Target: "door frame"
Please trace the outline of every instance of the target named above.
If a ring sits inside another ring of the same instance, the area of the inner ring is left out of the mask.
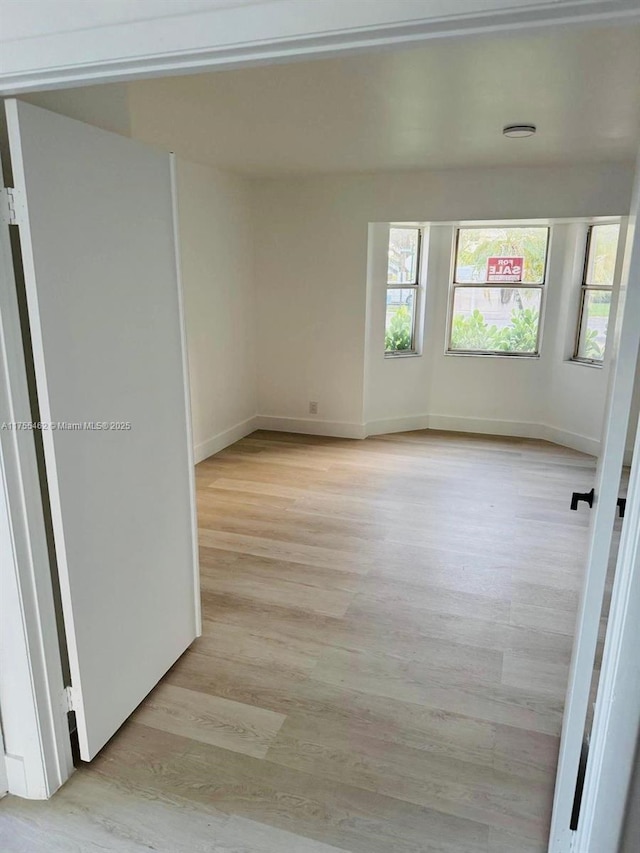
[[[640,732],[640,667],[637,662],[637,626],[640,620],[640,423],[636,432],[625,514],[616,566],[609,614],[582,798],[581,815],[576,834],[574,849],[584,853],[615,853],[621,840],[624,824],[627,796],[633,773],[637,739]],[[626,342],[628,362],[625,366],[623,381],[633,384],[640,354],[640,291],[640,153],[636,171],[627,240],[632,241],[627,256],[627,267],[623,273],[627,289],[624,312],[631,331]],[[625,351],[621,348],[619,358],[625,358]]]
[[[357,5],[340,0],[325,21],[318,21],[312,37],[308,32],[286,38],[263,29],[259,47],[256,40],[237,41],[234,51],[223,45],[175,45],[176,28],[170,18],[145,31],[156,39],[153,44],[138,43],[139,52],[132,58],[117,58],[113,28],[93,29],[94,47],[114,52],[101,63],[91,56],[67,69],[50,64],[24,75],[0,73],[0,95],[86,84],[199,71],[305,57],[309,58],[410,43],[417,44],[431,38],[460,37],[469,33],[494,33],[545,27],[559,22],[573,26],[586,22],[614,23],[640,21],[640,10],[635,3],[562,0],[553,4],[512,0],[494,0],[478,16],[479,3],[469,3],[465,12],[437,18],[424,7],[422,17],[368,26],[349,26],[341,12],[348,9],[354,14]],[[20,596],[15,615],[22,626],[32,693],[27,699],[35,713],[40,755],[31,768],[41,780],[40,788],[31,786],[26,796],[50,796],[72,773],[61,662],[58,652],[54,601],[50,578],[33,436],[0,431],[0,460],[8,498],[13,550],[12,569]],[[640,582],[635,566],[640,530],[631,531],[630,519],[639,517],[640,483],[628,495],[627,544],[622,548],[618,563],[619,576],[601,677],[603,687],[599,698],[594,731],[599,747],[599,767],[603,767],[614,742],[612,703],[622,666],[628,629],[635,615],[631,592]],[[19,330],[19,319],[13,284],[13,272],[7,228],[3,227],[0,242],[0,371],[6,378],[7,398],[0,397],[0,420],[31,421],[27,382]],[[610,815],[600,807],[604,795],[593,761],[587,773],[585,793],[594,808],[590,836],[581,835],[587,845]],[[203,27],[200,15],[190,15],[190,36],[210,35],[215,29]],[[632,715],[634,702],[630,701],[615,704],[617,713]],[[286,21],[283,12],[292,2],[277,2],[280,24]],[[158,49],[162,27],[169,25],[162,49]],[[73,34],[65,33],[63,40],[67,46]],[[620,784],[625,782],[625,771],[620,769]]]
[[[583,853],[607,853],[617,851],[623,834],[626,814],[627,796],[633,776],[637,737],[640,729],[640,668],[637,662],[637,627],[640,621],[640,430],[636,437],[627,501],[628,513],[626,513],[607,629],[599,689],[595,707],[590,753],[583,791],[583,817],[576,834],[575,849]]]
[[[0,433],[0,525],[7,533],[0,538],[0,584],[3,606],[3,634],[11,643],[11,654],[4,658],[0,676],[5,760],[10,794],[39,799],[50,797],[73,773],[67,702],[58,635],[56,611],[34,436],[30,429],[2,429]],[[0,191],[0,371],[0,424],[32,422],[32,414],[24,353],[10,233],[6,212],[6,192]]]
[[[458,37],[484,33],[501,33],[585,24],[628,24],[640,21],[640,9],[634,0],[457,0],[453,3],[434,0],[327,0],[311,3],[307,0],[236,0],[197,11],[180,6],[180,0],[166,0],[164,13],[131,16],[106,9],[92,26],[88,19],[79,20],[76,29],[55,24],[48,32],[23,30],[18,37],[3,42],[3,63],[0,72],[0,95],[17,95],[26,92],[178,74],[194,74],[205,70],[224,69],[307,58],[324,58],[386,47],[413,46],[430,39]]]
[[[624,253],[618,257],[620,285],[613,339],[614,343],[600,455],[595,486],[595,502],[590,533],[590,541],[576,626],[563,720],[549,847],[550,853],[566,853],[583,847],[575,845],[584,834],[571,829],[573,804],[583,747],[584,729],[589,707],[591,684],[599,632],[601,611],[608,569],[616,505],[625,451],[640,339],[640,231],[636,226],[640,193],[640,168],[636,168],[634,188],[626,231],[621,237],[624,241]],[[627,538],[634,535],[630,520],[635,516],[635,503],[640,497],[630,484],[627,500],[629,510],[625,519],[619,552],[616,558],[616,577],[626,575],[628,557]],[[586,773],[591,781],[595,755],[602,744],[594,743],[593,733]],[[625,618],[619,601],[611,606],[609,623]],[[583,793],[578,826],[583,827],[588,806]],[[609,674],[603,662],[600,685],[606,684]],[[609,853],[608,848],[600,848],[599,853]]]

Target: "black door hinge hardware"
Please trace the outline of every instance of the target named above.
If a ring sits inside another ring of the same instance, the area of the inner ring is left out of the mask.
[[[593,487],[590,491],[585,493],[573,492],[571,500],[570,510],[577,511],[579,502],[585,501],[591,509],[593,506],[595,491]],[[624,518],[626,507],[626,498],[619,497],[617,501],[617,505],[620,518]]]
[[[572,493],[571,506],[571,510],[577,511],[579,502],[583,501],[587,503],[591,509],[593,505],[595,493],[595,489],[593,488],[588,492],[584,493],[574,492]]]

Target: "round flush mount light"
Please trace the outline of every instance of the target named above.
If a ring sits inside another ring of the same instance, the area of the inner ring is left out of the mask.
[[[523,138],[533,136],[536,132],[536,126],[532,124],[511,124],[513,125],[508,125],[503,128],[503,135],[510,138]]]

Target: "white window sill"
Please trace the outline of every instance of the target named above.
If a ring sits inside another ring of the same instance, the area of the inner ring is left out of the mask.
[[[414,351],[400,351],[396,352],[385,352],[384,355],[385,359],[391,359],[389,360],[422,357],[422,353]]]
[[[505,353],[474,352],[456,351],[446,350],[444,354],[447,356],[469,358],[483,358],[498,359],[521,360],[536,360],[540,358],[540,353],[527,354]]]
[[[593,361],[585,360],[577,358],[572,358],[567,361],[571,364],[578,365],[584,367],[600,369],[604,368],[604,362],[598,361]]]

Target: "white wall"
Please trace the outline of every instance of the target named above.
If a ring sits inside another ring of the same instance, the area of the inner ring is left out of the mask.
[[[449,269],[440,250],[438,270],[432,262],[424,357],[416,359],[383,359],[381,316],[374,317],[376,288],[367,259],[369,224],[393,221],[441,221],[513,218],[559,218],[625,214],[629,209],[632,167],[619,164],[567,167],[512,168],[346,175],[254,181],[179,160],[178,189],[196,459],[204,458],[257,426],[361,437],[369,432],[426,426],[540,435],[531,425],[545,425],[546,435],[596,453],[601,426],[608,372],[567,362],[566,331],[577,310],[570,276],[578,276],[581,259],[566,256],[567,226],[556,226],[541,359],[535,361],[444,356],[444,327]],[[154,128],[131,109],[121,85],[46,93],[29,97],[50,108],[153,143]],[[434,226],[431,236],[432,248],[449,239],[449,229]],[[319,401],[319,415],[309,415],[309,401]]]
[[[282,426],[297,427],[288,420],[308,418],[309,400],[319,401],[319,414],[314,424],[339,422],[343,434],[359,430],[362,422],[367,238],[367,217],[353,220],[351,205],[339,203],[343,188],[347,199],[353,179],[330,178],[298,182],[278,181],[257,185],[255,197],[255,267],[257,303],[260,320],[258,331],[258,410],[260,415],[283,419]],[[280,421],[267,423],[276,427]]]
[[[541,398],[546,401],[546,407],[540,419],[545,430],[541,435],[597,455],[602,430],[610,368],[611,347],[606,354],[602,369],[570,361],[573,354],[580,299],[580,286],[583,274],[587,237],[587,231],[583,224],[557,226],[554,230],[555,247],[551,247],[551,268],[545,320],[545,336],[541,360],[542,374]],[[613,316],[609,327],[613,334],[614,322]]]
[[[69,89],[32,93],[20,96],[20,99],[52,111],[118,134],[126,136],[131,136],[131,119],[128,88],[125,83],[99,85],[85,88]]]
[[[425,355],[419,359],[383,359],[381,329],[365,329],[369,225],[376,222],[562,218],[625,214],[629,209],[632,165],[608,164],[567,168],[546,167],[338,176],[256,183],[256,257],[259,328],[258,402],[261,425],[351,435],[393,428],[398,419],[408,419],[403,426],[426,426],[419,418],[430,414],[430,426],[488,428],[480,422],[546,423],[560,430],[580,430],[592,450],[599,438],[607,371],[562,363],[555,330],[574,307],[558,283],[567,277],[571,262],[559,248],[549,274],[555,284],[547,305],[548,326],[541,360],[484,359],[443,356],[448,262],[428,271],[432,287],[425,334]],[[431,243],[449,239],[446,228],[432,228]],[[550,371],[561,376],[558,394],[549,393]],[[308,415],[309,400],[319,401],[319,416]]]
[[[427,304],[423,355],[415,358],[385,358],[383,350],[386,261],[380,249],[380,266],[370,272],[369,283],[374,292],[371,301],[378,307],[367,353],[367,386],[364,418],[368,431],[378,432],[394,425],[398,429],[422,426],[491,431],[517,432],[519,424],[534,421],[544,402],[541,393],[541,359],[478,358],[445,354],[451,255],[454,229],[451,225],[436,225],[429,228],[426,290]],[[405,404],[399,409],[394,399],[403,394]]]
[[[588,224],[584,223],[553,223],[545,291],[543,332],[540,358],[524,359],[457,356],[445,354],[451,258],[456,226],[440,224],[428,226],[423,261],[422,297],[428,299],[424,318],[424,346],[421,356],[385,358],[382,349],[385,313],[388,225],[370,225],[370,252],[367,277],[367,301],[368,309],[364,419],[368,434],[397,429],[429,427],[548,438],[597,454],[609,371],[608,359],[603,369],[571,362],[579,307],[580,289]]]
[[[255,305],[253,285],[253,248],[250,187],[245,179],[207,167],[178,160],[178,197],[182,271],[189,356],[195,458],[198,462],[253,430],[257,396],[255,334]]]

